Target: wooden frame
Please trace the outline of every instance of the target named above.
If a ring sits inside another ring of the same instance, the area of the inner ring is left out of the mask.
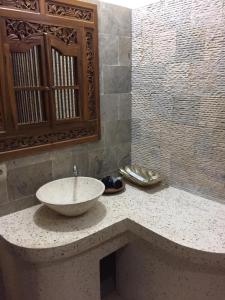
[[[97,5],[71,0],[28,0],[0,0],[0,52],[4,55],[0,55],[0,160],[63,146],[97,140],[100,136],[99,89],[98,66],[98,43],[97,20]]]

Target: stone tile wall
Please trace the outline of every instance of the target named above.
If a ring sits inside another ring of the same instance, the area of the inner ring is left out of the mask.
[[[164,0],[133,11],[132,22],[132,161],[159,170],[168,180],[170,184],[210,198],[225,201],[225,2],[221,0]]]
[[[54,179],[72,175],[73,165],[77,164],[80,175],[89,176],[101,177],[107,174],[115,173],[118,167],[130,162],[130,144],[131,136],[130,132],[131,106],[130,88],[131,84],[131,65],[130,61],[131,51],[131,10],[113,5],[95,1],[90,1],[98,4],[99,26],[99,47],[100,69],[100,86],[101,116],[102,136],[99,142],[84,144],[49,152],[4,162],[0,164],[0,216],[26,207],[36,203],[35,193],[38,188],[43,184]]]

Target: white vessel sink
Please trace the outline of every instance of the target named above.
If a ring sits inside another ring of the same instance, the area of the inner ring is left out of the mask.
[[[46,205],[50,208],[63,215],[68,216],[76,216],[80,215],[84,213],[92,207],[103,193],[105,189],[104,184],[100,181],[94,178],[88,177],[71,177],[57,180],[48,183],[39,188],[36,194],[39,201]]]

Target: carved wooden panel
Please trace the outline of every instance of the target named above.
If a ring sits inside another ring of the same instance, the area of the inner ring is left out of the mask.
[[[38,0],[0,0],[0,5],[6,6],[14,8],[28,10],[36,12],[39,11],[39,4]]]
[[[0,35],[2,42],[0,46],[4,59],[0,60],[0,79],[3,79],[3,96],[0,105],[0,159],[32,152],[36,149],[43,149],[95,140],[99,139],[99,114],[97,36],[96,5],[82,3],[75,0],[62,1],[50,1],[40,2],[40,16],[37,15],[38,1],[12,1],[0,0]],[[22,12],[17,9],[29,9],[29,13]],[[15,12],[10,4],[18,5]],[[5,8],[10,5],[10,10]]]
[[[49,25],[39,24],[31,22],[27,22],[20,20],[6,19],[6,25],[7,35],[9,39],[17,40],[15,39],[22,40],[31,37],[35,35],[39,35],[45,33],[50,34],[55,36],[61,40],[68,45],[69,45],[73,43],[77,43],[77,33],[76,29],[72,28],[62,27],[53,25]]]
[[[91,30],[87,30],[85,34],[86,44],[86,49],[87,67],[87,71],[88,91],[88,103],[89,113],[90,119],[95,119],[96,117],[96,102],[95,95],[96,97],[95,90],[95,75],[94,56],[94,48],[93,37],[93,33]]]
[[[48,14],[53,15],[68,17],[80,20],[88,21],[93,22],[94,18],[94,13],[92,9],[79,7],[70,5],[67,4],[67,5],[61,3],[57,3],[52,1],[48,1],[50,2],[47,2],[47,10]]]
[[[57,142],[68,141],[72,139],[83,138],[83,137],[92,136],[96,134],[96,126],[92,126],[94,127],[87,128],[81,127],[68,129],[68,130],[51,132],[45,134],[45,133],[37,135],[27,135],[16,137],[12,137],[1,140],[0,138],[0,152],[11,151],[13,150],[24,149],[37,146],[52,144]]]
[[[2,108],[0,105],[0,131],[3,130],[3,119]]]

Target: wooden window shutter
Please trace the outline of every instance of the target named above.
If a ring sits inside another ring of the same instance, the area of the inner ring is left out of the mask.
[[[100,136],[98,65],[97,14],[97,9],[95,5],[77,1],[64,0],[58,1],[5,1],[0,1],[0,50],[2,54],[0,58],[0,159],[38,151],[42,149],[49,149],[61,146],[97,140]]]

